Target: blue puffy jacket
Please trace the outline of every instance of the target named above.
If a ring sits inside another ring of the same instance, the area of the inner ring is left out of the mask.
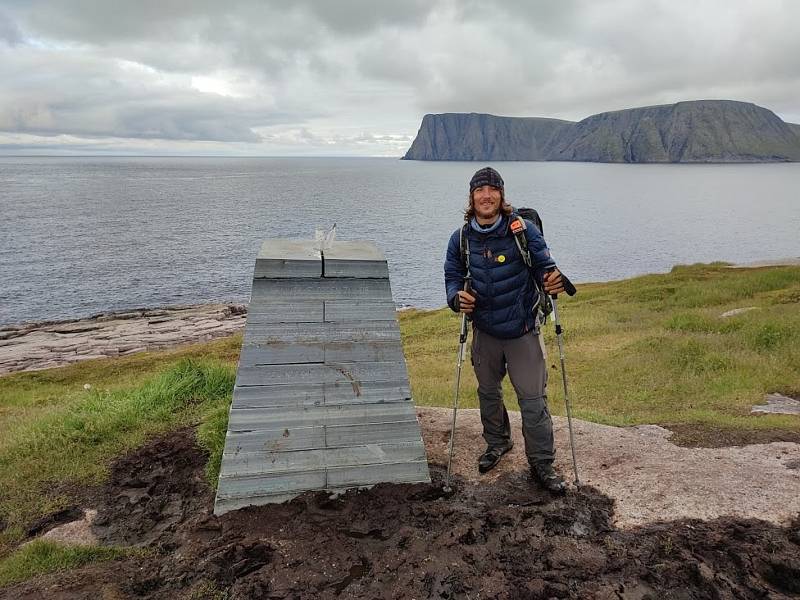
[[[526,219],[528,247],[533,263],[533,274],[527,267],[521,255],[509,226],[512,217],[501,216],[501,223],[489,233],[477,231],[473,224],[468,224],[466,228],[469,244],[473,293],[476,297],[476,305],[471,317],[476,328],[496,337],[507,339],[519,337],[536,327],[536,316],[533,311],[536,298],[533,276],[540,282],[544,272],[556,266],[542,235],[533,223]],[[461,227],[452,234],[449,241],[444,268],[448,304],[454,311],[457,292],[463,288],[466,270],[461,258],[460,241]]]

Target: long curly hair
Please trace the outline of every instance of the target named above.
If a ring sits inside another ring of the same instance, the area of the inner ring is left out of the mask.
[[[473,198],[474,192],[471,192],[468,197],[468,201],[464,210],[464,221],[469,222],[475,215]],[[500,214],[507,216],[511,214],[514,210],[513,206],[507,203],[505,199],[504,190],[500,188],[501,201],[500,210]]]

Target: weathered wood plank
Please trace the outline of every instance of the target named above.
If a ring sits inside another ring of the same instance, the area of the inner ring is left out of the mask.
[[[369,300],[365,301],[351,300],[298,300],[294,302],[289,302],[284,299],[268,301],[264,299],[249,305],[247,323],[259,324],[278,323],[339,322],[390,321],[397,318],[397,306],[392,300]]]
[[[346,488],[366,486],[388,481],[395,483],[403,483],[430,482],[427,462],[423,460],[388,464],[350,466],[335,468],[328,468],[327,473],[327,482],[326,487],[333,488]]]
[[[398,483],[429,482],[427,464],[424,460],[398,463],[384,463],[374,465],[335,467],[314,471],[286,472],[225,478],[224,483],[224,491],[220,490],[217,495],[218,499],[227,500],[257,496],[271,496],[284,495],[294,491],[297,495],[305,491],[323,489],[341,489],[371,486],[388,480]],[[391,473],[391,477],[387,480],[387,473]]]
[[[236,386],[288,384],[299,381],[310,383],[350,383],[356,396],[360,393],[360,385],[367,381],[393,381],[402,380],[407,377],[405,362],[396,361],[394,362],[359,362],[345,363],[262,365],[254,366],[240,365],[237,373]]]
[[[276,504],[290,501],[298,496],[301,492],[293,492],[289,493],[255,496],[240,498],[222,498],[217,495],[214,508],[214,515],[220,516],[228,512],[251,506],[260,506],[268,504]]]
[[[367,444],[415,441],[421,438],[420,430],[418,421],[414,418],[413,420],[384,423],[358,424],[326,427],[326,443],[328,448]]]
[[[230,454],[245,452],[284,452],[296,450],[306,450],[326,448],[326,434],[325,427],[295,427],[291,428],[263,430],[255,432],[237,432],[229,430],[226,437],[224,452]]]
[[[259,303],[264,300],[276,300],[291,301],[295,299],[312,300],[387,300],[391,298],[391,290],[388,279],[371,279],[322,278],[318,279],[254,279],[251,295],[251,304]]]
[[[380,341],[394,341],[399,343],[401,339],[398,323],[394,320],[388,321],[373,321],[362,323],[343,322],[331,323],[294,323],[248,324],[245,331],[243,343],[250,345],[279,344],[326,343],[350,343]]]
[[[324,321],[324,300],[313,300],[307,301],[298,299],[292,302],[263,299],[259,302],[250,304],[248,308],[247,321],[247,326],[255,324],[288,323],[299,323],[320,322]]]
[[[269,343],[265,344],[243,344],[240,352],[239,363],[240,368],[244,366],[269,365],[274,365],[298,363],[323,363],[325,359],[325,344],[320,343],[302,344]]]
[[[353,278],[389,278],[387,263],[383,252],[373,244],[369,242],[351,241],[337,241],[323,251],[323,277],[328,278],[344,277]]]
[[[326,470],[313,471],[291,472],[232,478],[226,478],[223,485],[218,488],[217,498],[226,500],[237,498],[266,495],[280,495],[290,493],[298,494],[310,490],[326,488],[327,477]]]
[[[380,423],[416,419],[416,412],[412,402],[405,400],[400,402],[389,402],[370,404],[352,404],[267,408],[233,408],[230,412],[228,430],[232,432],[239,432],[271,429],[353,424],[360,423]]]
[[[396,320],[397,316],[396,305],[392,300],[388,299],[383,301],[371,300],[364,301],[360,300],[330,300],[324,301],[324,321],[329,322],[355,321],[359,322],[370,321],[387,321]]]
[[[230,454],[245,452],[282,452],[296,450],[306,450],[354,446],[371,444],[415,441],[421,437],[418,422],[414,420],[386,423],[370,423],[353,425],[306,427],[261,430],[254,432],[242,432],[228,431],[224,452]]]
[[[239,365],[247,366],[312,362],[331,362],[335,363],[352,362],[391,362],[405,360],[401,345],[396,341],[380,341],[378,342],[355,342],[296,344],[273,343],[261,344],[246,343],[242,346]]]
[[[385,466],[382,465],[376,468],[365,467],[360,473],[352,470],[344,470],[340,473],[335,473],[336,469],[329,469],[324,473],[327,483],[322,489],[316,485],[319,476],[307,479],[309,487],[290,492],[265,493],[265,489],[275,489],[271,482],[265,482],[259,477],[234,479],[238,484],[235,497],[218,493],[215,505],[214,514],[218,516],[227,512],[249,506],[288,502],[306,491],[326,491],[332,493],[344,493],[348,488],[359,487],[371,487],[386,480],[378,474],[385,471]],[[411,462],[392,471],[393,477],[392,481],[398,483],[426,483],[430,481],[426,462]],[[331,481],[340,481],[347,482],[337,487]]]
[[[240,386],[234,386],[232,406],[236,408],[292,406],[300,406],[320,404],[325,403],[325,386],[321,382],[312,384],[301,382],[284,385]]]
[[[407,377],[394,381],[385,381],[363,382],[355,388],[350,382],[334,383],[293,383],[282,385],[271,385],[235,387],[233,395],[233,408],[244,408],[319,405],[324,404],[391,402],[412,399]]]
[[[265,452],[229,454],[223,454],[220,478],[237,477],[264,474],[272,474],[291,471],[321,470],[330,467],[338,467],[373,464],[382,464],[412,461],[426,461],[426,455],[422,441],[387,444],[376,444],[330,449],[321,449],[286,452]]]
[[[405,358],[402,346],[398,341],[358,342],[354,343],[346,342],[325,344],[324,362],[329,363],[382,362],[404,362]]]
[[[411,399],[411,393],[408,382],[408,377],[404,376],[395,380],[379,381],[362,381],[359,386],[354,386],[349,382],[338,382],[325,384],[324,404],[352,403],[359,402],[370,403],[384,401],[389,402],[398,399]]]
[[[254,270],[254,278],[321,278],[323,269],[322,257],[317,244],[312,241],[277,239],[273,239],[263,242],[257,257]]]

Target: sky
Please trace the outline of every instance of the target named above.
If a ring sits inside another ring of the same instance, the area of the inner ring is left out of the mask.
[[[800,2],[793,0],[565,0],[553,1],[517,0],[0,0],[0,154],[138,154],[294,156],[401,156],[411,144],[425,113],[470,112],[579,120],[599,112],[686,100],[716,98],[752,102],[770,109],[786,121],[800,123]]]

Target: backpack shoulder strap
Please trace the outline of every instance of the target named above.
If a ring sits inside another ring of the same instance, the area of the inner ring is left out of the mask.
[[[534,297],[533,311],[538,311],[540,324],[543,323],[550,311],[548,307],[550,302],[546,295],[542,290],[539,283],[533,273],[533,262],[528,247],[528,242],[526,234],[527,226],[524,219],[519,215],[515,213],[510,223],[510,228],[515,239],[516,244],[530,275],[535,290]]]
[[[516,244],[523,259],[527,267],[531,268],[533,263],[528,248],[528,243],[526,233],[527,226],[523,218],[519,215],[515,215],[510,222],[510,228],[515,239]]]

